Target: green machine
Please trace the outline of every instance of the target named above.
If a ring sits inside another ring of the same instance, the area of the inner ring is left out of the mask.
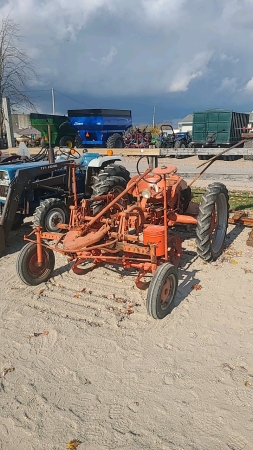
[[[41,146],[45,147],[49,146],[49,141],[50,137],[49,134],[51,134],[51,146],[53,147],[57,146],[71,148],[75,146],[75,139],[77,135],[77,132],[71,125],[68,121],[68,117],[59,115],[52,115],[31,113],[30,116],[31,125],[41,133],[42,139]]]
[[[240,141],[242,132],[244,127],[247,127],[249,120],[249,114],[245,113],[240,113],[232,111],[219,109],[215,109],[211,110],[207,110],[199,112],[194,112],[193,119],[193,129],[192,134],[194,147],[200,148],[207,147],[229,147],[234,145]]]

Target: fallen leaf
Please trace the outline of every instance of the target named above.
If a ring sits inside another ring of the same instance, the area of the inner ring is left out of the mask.
[[[93,292],[94,291],[89,291],[90,296]]]
[[[135,312],[131,309],[129,309],[126,311],[126,315],[130,315],[134,313]]]
[[[245,381],[244,384],[247,388],[250,384],[248,381]]]
[[[114,300],[118,303],[125,303],[128,301],[126,300],[121,298],[117,298]]]
[[[234,260],[233,261],[232,259],[231,264],[236,265],[238,264],[238,261]]]
[[[75,293],[74,298],[80,298],[81,297],[80,294],[76,294]]]
[[[165,349],[170,350],[174,349],[172,348],[174,347],[170,344],[166,344],[165,347]]]
[[[87,292],[86,291],[86,288],[84,288],[80,291],[83,293]]]
[[[42,289],[38,291],[38,295],[41,295],[44,291],[44,289]]]
[[[201,290],[202,288],[203,287],[199,284],[195,284],[192,286],[192,290]]]
[[[78,440],[74,440],[70,441],[67,445],[67,449],[73,450],[77,448],[82,442]]]
[[[37,333],[35,331],[33,334],[28,336],[29,339],[33,337],[44,336],[48,335],[50,333],[47,331],[44,331],[42,332]]]
[[[5,377],[7,373],[15,371],[15,368],[13,367],[9,368],[5,368],[2,373],[2,377]]]

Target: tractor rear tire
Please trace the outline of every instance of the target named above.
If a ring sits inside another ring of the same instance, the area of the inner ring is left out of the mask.
[[[59,147],[72,148],[74,148],[75,144],[75,139],[73,137],[67,136],[63,136],[59,141]]]
[[[119,133],[115,133],[109,137],[107,141],[107,148],[124,148],[124,141],[122,135],[119,134]]]
[[[130,175],[126,168],[122,166],[114,164],[110,164],[100,171],[98,175],[93,178],[94,182],[92,186],[93,193],[91,199],[98,196],[107,194],[110,192],[115,192],[118,194],[122,192],[126,188],[127,184],[130,179]],[[99,202],[94,202],[90,205],[93,209],[93,214],[96,215],[106,204],[102,201],[97,201]]]
[[[34,228],[38,226],[42,227],[42,230],[45,231],[54,233],[55,232],[61,232],[57,225],[59,223],[68,224],[70,216],[69,208],[66,205],[62,200],[55,198],[50,198],[43,201],[36,209],[33,216],[33,226]]]
[[[112,163],[104,167],[104,169],[100,170],[99,174],[98,175],[93,177],[94,182],[98,183],[108,179],[106,178],[113,176],[117,176],[125,179],[127,184],[130,180],[130,174],[128,170],[123,166],[115,164]]]
[[[12,230],[17,230],[23,223],[24,217],[25,217],[24,215],[20,213],[16,213],[15,216],[11,229]]]
[[[23,222],[25,215],[24,215],[20,213],[16,213],[11,228],[12,231],[17,230],[23,223]],[[0,216],[0,220],[2,218],[1,214]]]
[[[77,135],[75,138],[75,144],[76,148],[83,148],[82,139],[80,135]]]
[[[178,275],[176,267],[169,263],[164,263],[158,267],[152,278],[148,291],[146,303],[147,311],[149,315],[156,319],[162,319],[171,313],[172,309],[176,306],[174,302],[178,285]]]
[[[196,237],[197,252],[201,259],[207,262],[215,261],[222,253],[227,230],[228,225],[229,205],[229,199],[227,187],[221,183],[213,183],[208,186],[206,191],[202,198],[199,209],[198,222],[196,230],[197,239]],[[215,215],[215,223],[213,223],[214,219],[214,213]]]
[[[22,281],[27,285],[36,286],[42,283],[47,281],[51,278],[55,265],[55,259],[54,252],[50,249],[42,246],[42,251],[43,261],[41,266],[38,266],[37,261],[37,244],[32,242],[28,242],[21,250],[18,255],[16,265],[16,269],[17,273]]]

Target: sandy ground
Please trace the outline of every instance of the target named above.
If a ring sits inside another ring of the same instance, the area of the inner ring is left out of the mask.
[[[177,450],[253,450],[253,362],[252,345],[253,247],[245,246],[249,228],[229,226],[225,253],[216,263],[205,264],[196,256],[194,236],[188,235],[184,243],[184,254],[179,273],[180,282],[177,297],[177,307],[163,321],[156,321],[147,315],[145,304],[146,293],[135,288],[133,273],[122,272],[110,266],[98,268],[84,276],[74,275],[64,256],[57,256],[54,277],[47,283],[35,288],[24,285],[16,275],[15,265],[17,253],[23,244],[22,236],[30,230],[27,222],[19,231],[12,232],[7,254],[0,258],[1,281],[0,288],[0,448],[4,450],[64,450],[68,442],[74,439],[81,440],[80,450],[124,449]],[[3,370],[9,368],[16,369],[3,376]],[[48,334],[30,337],[45,330]]]

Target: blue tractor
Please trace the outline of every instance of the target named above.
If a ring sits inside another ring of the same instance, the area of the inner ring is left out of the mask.
[[[33,215],[33,225],[42,227],[44,231],[53,232],[58,230],[58,223],[66,224],[69,220],[69,207],[73,202],[73,188],[71,180],[71,170],[75,170],[77,182],[77,191],[79,199],[105,195],[109,192],[119,193],[124,190],[130,178],[130,174],[125,167],[114,163],[124,159],[119,156],[113,155],[102,157],[97,153],[86,153],[80,154],[76,149],[60,149],[57,157],[51,148],[46,161],[36,161],[20,162],[20,160],[0,165],[0,252],[4,251],[8,235],[11,229],[16,229],[22,224],[24,217]],[[93,202],[94,213],[98,213],[101,204]]]
[[[124,144],[123,135],[125,131],[132,127],[132,116],[130,110],[102,109],[84,109],[80,110],[68,110],[68,123],[77,131],[76,142],[76,148],[87,147],[96,147],[119,148],[123,148]]]
[[[174,147],[177,148],[183,148],[181,149],[192,147],[193,145],[192,141],[192,137],[190,133],[188,132],[177,132],[175,136],[175,142]]]

